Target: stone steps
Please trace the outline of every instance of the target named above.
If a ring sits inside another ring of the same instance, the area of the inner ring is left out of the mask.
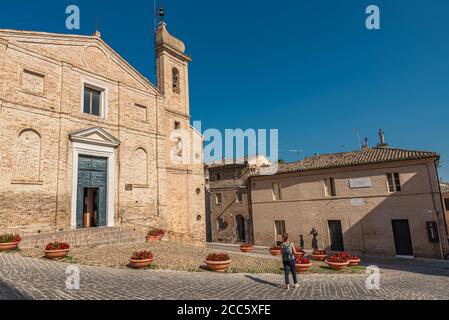
[[[121,244],[145,243],[145,233],[131,229],[119,228],[92,228],[90,229],[76,230],[53,233],[40,234],[27,236],[24,236],[20,245],[21,248],[42,248],[48,243],[56,241],[69,243],[73,247],[103,246]]]

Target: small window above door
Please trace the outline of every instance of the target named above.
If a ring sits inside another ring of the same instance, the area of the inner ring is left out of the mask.
[[[105,112],[104,111],[105,104],[104,100],[104,90],[90,86],[86,85],[84,87],[84,92],[83,99],[84,97],[83,106],[83,113],[95,116],[104,117]]]

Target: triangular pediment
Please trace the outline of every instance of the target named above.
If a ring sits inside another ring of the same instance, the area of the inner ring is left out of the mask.
[[[155,94],[159,93],[157,87],[153,84],[107,44],[100,36],[90,36],[63,34],[56,34],[40,32],[9,30],[0,29],[0,43],[6,41],[9,46],[14,46],[45,58],[67,63],[71,65],[93,73],[100,76],[115,80],[132,87]]]
[[[121,142],[105,130],[99,127],[90,128],[75,132],[70,135],[70,140],[74,142],[78,142],[87,144],[91,144],[105,146],[113,147],[115,148],[119,146]]]

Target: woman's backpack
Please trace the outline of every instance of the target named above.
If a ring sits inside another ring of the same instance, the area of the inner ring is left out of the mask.
[[[282,252],[283,261],[290,261],[294,260],[293,251],[293,246],[291,242],[287,244],[284,243],[283,242],[281,246]]]

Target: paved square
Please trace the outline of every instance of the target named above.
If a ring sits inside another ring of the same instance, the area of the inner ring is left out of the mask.
[[[106,267],[79,266],[81,271],[81,281],[80,290],[68,290],[65,285],[67,264],[9,254],[0,254],[0,299],[72,299],[91,300],[103,299],[114,300],[169,299],[198,300],[217,299],[222,300],[231,299],[294,300],[329,299],[449,299],[449,263],[387,260],[378,264],[382,269],[380,291],[367,291],[365,284],[367,275],[331,275],[325,274],[300,276],[300,288],[287,290],[281,288],[283,276],[275,274],[256,275],[252,274],[218,274],[207,272],[193,272],[150,270],[115,269]]]

